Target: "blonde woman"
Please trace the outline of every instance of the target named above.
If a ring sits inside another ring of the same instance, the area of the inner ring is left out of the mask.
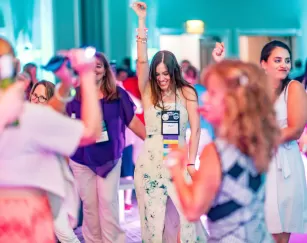
[[[245,243],[269,243],[274,242],[266,227],[264,211],[265,185],[261,178],[262,174],[268,170],[270,161],[278,145],[279,135],[279,129],[275,120],[275,116],[273,100],[266,77],[263,71],[255,65],[243,63],[239,61],[224,61],[209,68],[201,81],[208,88],[207,93],[203,95],[204,106],[200,108],[200,112],[214,127],[217,139],[205,147],[201,153],[199,169],[192,178],[192,184],[187,184],[184,180],[183,173],[187,160],[187,155],[184,149],[172,152],[166,161],[169,168],[180,199],[184,214],[190,221],[195,221],[203,214],[207,214],[209,231],[208,243],[228,242]]]

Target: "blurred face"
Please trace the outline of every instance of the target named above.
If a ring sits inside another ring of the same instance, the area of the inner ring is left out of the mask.
[[[189,70],[185,73],[184,74],[184,79],[189,82],[189,83],[193,85],[196,84],[196,78],[194,76],[194,72],[190,70],[189,72]]]
[[[186,76],[190,78],[194,78],[194,72],[191,70],[187,70],[186,75]]]
[[[278,80],[282,80],[286,78],[288,75],[290,71],[291,67],[291,61],[289,52],[285,49],[280,47],[276,47],[272,52],[267,61],[268,62],[262,61],[262,63],[261,64],[265,71],[268,76],[272,79]]]
[[[227,91],[225,84],[221,81],[220,77],[214,74],[213,74],[208,77],[207,84],[207,91],[203,94],[201,98],[204,103],[204,106],[199,108],[199,111],[202,116],[210,123],[215,127],[218,127],[221,123],[223,119],[225,111],[225,107],[224,98]]]
[[[46,90],[45,86],[43,85],[38,85],[35,89],[31,95],[30,100],[31,103],[41,104],[45,104],[47,103]]]
[[[190,64],[189,62],[182,62],[181,65],[182,71],[185,72],[186,72],[186,71]]]
[[[35,78],[37,73],[37,68],[35,67],[33,67],[29,70],[30,72],[31,77]]]
[[[171,82],[171,79],[167,68],[165,64],[161,62],[156,68],[156,76],[157,82],[162,91],[166,91],[169,90]]]
[[[96,68],[95,66],[96,80],[97,82],[102,80],[102,79],[105,75],[105,68],[101,60],[97,58],[96,59]]]
[[[127,79],[128,77],[128,73],[124,71],[122,71],[118,73],[117,78],[118,81],[123,81]]]

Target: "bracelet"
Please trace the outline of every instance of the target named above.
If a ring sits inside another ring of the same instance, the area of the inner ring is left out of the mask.
[[[186,165],[188,166],[195,166],[195,164],[191,163],[189,164]]]
[[[148,28],[144,28],[143,31],[147,33],[148,32]],[[136,32],[139,33],[140,31],[140,29],[138,28],[136,28]]]
[[[148,41],[140,40],[136,40],[136,42],[138,42],[146,44],[147,42]]]
[[[55,94],[56,99],[57,99],[62,102],[65,103],[71,102],[74,98],[75,97],[71,95],[71,87],[69,91],[69,96],[67,97],[62,97],[59,93],[59,89],[61,85],[61,83],[58,83],[55,87],[54,96]]]
[[[147,41],[147,39],[149,38],[145,37],[144,38],[137,35],[137,37],[136,35],[137,40]]]
[[[145,60],[141,61],[137,61],[137,63],[142,64],[148,63],[148,60]]]

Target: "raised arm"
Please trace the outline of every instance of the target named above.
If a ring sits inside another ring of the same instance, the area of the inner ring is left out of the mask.
[[[141,95],[143,96],[146,87],[149,79],[149,67],[147,49],[147,38],[146,19],[147,7],[145,3],[141,2],[135,2],[132,6],[133,10],[134,10],[138,17],[137,42],[137,67],[138,85]]]
[[[85,55],[85,51],[81,49],[76,49],[68,52],[67,56],[69,57],[73,69],[78,72],[80,81],[81,97],[81,120],[84,125],[84,131],[80,141],[80,146],[88,145],[96,142],[96,139],[101,135],[102,114],[99,102],[98,101],[98,94],[96,84],[95,67],[95,61],[94,57],[89,57]]]

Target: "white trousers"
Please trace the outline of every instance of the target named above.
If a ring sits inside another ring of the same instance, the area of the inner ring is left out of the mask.
[[[120,160],[114,169],[110,172],[106,178],[99,177],[90,169],[86,166],[70,161],[70,165],[76,181],[78,191],[83,204],[83,217],[82,232],[86,243],[125,243],[125,232],[121,229],[119,221],[119,211],[118,192],[122,160]]]
[[[54,222],[55,229],[55,233],[58,240],[62,243],[81,243],[75,234],[69,221],[68,214],[64,207],[62,207],[57,217]]]

